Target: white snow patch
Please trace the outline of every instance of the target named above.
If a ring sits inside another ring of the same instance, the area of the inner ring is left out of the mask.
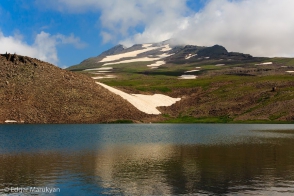
[[[285,71],[288,73],[294,73],[294,71]]]
[[[195,79],[198,77],[194,75],[183,75],[178,78],[180,79]]]
[[[116,78],[116,76],[112,75],[104,75],[106,76],[101,76],[93,77],[91,78],[95,80],[98,79],[111,78]]]
[[[265,63],[255,64],[256,65],[272,65],[274,63],[270,62],[263,62]]]
[[[189,71],[185,71],[185,73],[197,72],[201,70],[191,70]]]
[[[164,53],[160,55],[156,55],[160,58],[165,58],[170,56],[175,54],[174,53],[170,54],[166,53]]]
[[[162,49],[160,51],[164,52],[172,50],[172,49],[169,44],[165,45],[164,45]]]
[[[209,59],[211,57],[204,57],[205,59]]]
[[[99,71],[96,73],[110,73],[112,71]]]
[[[142,44],[142,47],[147,48],[153,45],[151,44]]]
[[[226,64],[217,64],[214,66],[224,66]]]
[[[190,59],[192,57],[196,56],[198,54],[191,55],[193,54],[188,54],[190,55],[186,55],[185,58],[186,59]]]
[[[201,69],[201,67],[194,67],[197,69]]]
[[[168,56],[175,55],[173,54],[175,53],[171,54],[163,53],[165,54],[157,55],[159,57],[154,58],[150,57],[145,57],[132,59],[126,60],[115,62],[111,62],[103,64],[102,66],[111,65],[126,63],[137,62],[142,62],[155,61],[159,60],[163,58],[170,57]]]
[[[128,94],[122,91],[121,91],[109,86],[102,83],[96,82],[98,84],[102,86],[112,92],[120,96],[124,99],[125,99],[129,102],[139,110],[145,113],[150,114],[161,114],[161,112],[160,111],[156,109],[156,107],[163,106],[170,106],[177,102],[181,100],[181,98],[173,98],[165,95],[159,94],[150,95],[134,94]]]
[[[152,64],[146,66],[153,68],[151,67],[158,67],[165,64],[165,61],[158,61]]]
[[[17,123],[17,121],[15,120],[5,120],[5,123]]]
[[[103,59],[100,61],[98,62],[107,62],[119,60],[123,58],[134,57],[138,56],[136,55],[152,50],[160,48],[158,47],[150,47],[143,49],[130,52],[128,52],[120,54],[107,56]]]
[[[136,62],[142,62],[151,61],[155,61],[160,59],[162,58],[153,58],[147,57],[144,57],[140,58],[132,59],[120,61],[119,62],[107,63],[103,64],[102,66],[110,65],[119,64],[125,63]]]
[[[100,68],[96,68],[90,69],[86,69],[83,71],[92,71],[105,70],[111,70],[114,68],[110,67],[104,67]]]

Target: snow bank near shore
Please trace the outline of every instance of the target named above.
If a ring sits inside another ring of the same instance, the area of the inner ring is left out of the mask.
[[[165,95],[159,94],[150,95],[134,94],[128,94],[122,91],[121,91],[109,86],[102,83],[96,82],[98,84],[102,86],[112,92],[120,96],[124,99],[125,99],[129,102],[139,110],[145,113],[150,114],[155,114],[157,115],[162,113],[160,111],[156,109],[156,107],[163,106],[170,106],[177,102],[181,100],[181,98],[173,98]]]

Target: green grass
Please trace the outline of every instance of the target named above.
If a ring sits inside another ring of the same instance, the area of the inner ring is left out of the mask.
[[[273,58],[270,60],[274,63],[277,63],[282,64],[286,66],[294,67],[294,59],[292,58]]]
[[[221,117],[205,117],[197,118],[190,116],[179,116],[176,118],[171,118],[167,116],[164,116],[170,118],[166,120],[161,123],[227,123],[232,122],[232,118],[231,120],[230,118],[225,116]]]
[[[269,105],[281,101],[290,101],[294,99],[294,92],[293,75],[272,72],[271,74],[263,74],[251,76],[241,75],[225,75],[237,67],[250,68],[256,68],[255,64],[262,62],[271,61],[275,63],[286,64],[287,66],[294,65],[294,59],[280,58],[267,59],[261,57],[258,62],[254,61],[244,61],[227,62],[212,60],[183,64],[166,64],[161,66],[157,69],[150,69],[147,65],[154,62],[138,62],[113,65],[109,65],[106,67],[113,67],[113,73],[117,78],[98,80],[110,86],[117,87],[125,87],[131,91],[132,89],[137,92],[148,93],[152,94],[156,93],[171,94],[187,87],[188,91],[182,92],[190,92],[188,88],[197,89],[193,92],[201,92],[201,99],[204,99],[208,102],[203,101],[200,106],[192,103],[191,107],[197,108],[201,107],[201,111],[206,111],[201,118],[197,118],[193,117],[193,111],[189,111],[189,106],[186,107],[184,111],[179,111],[178,117],[172,117],[168,114],[163,115],[166,119],[163,123],[279,123],[278,119],[289,114],[289,110],[286,109],[273,114],[268,114],[268,120],[250,120],[234,121],[233,117],[237,118],[238,114],[230,114],[231,118],[224,116],[209,116],[207,112],[210,108],[211,104],[222,104],[220,109],[232,106],[238,106],[238,101],[244,102],[244,97],[253,102],[241,107],[242,111],[238,115],[250,115],[256,111]],[[184,80],[178,79],[178,76],[183,75],[185,71],[196,69],[196,67],[201,67],[201,71],[189,74],[198,75],[197,79],[191,80]],[[277,90],[271,93],[271,88],[277,85]],[[217,64],[227,64],[224,66],[214,66]],[[113,123],[120,123],[120,121],[115,122]],[[187,93],[186,97],[190,96]]]
[[[107,124],[130,124],[135,123],[131,120],[117,120],[115,121],[107,122]]]

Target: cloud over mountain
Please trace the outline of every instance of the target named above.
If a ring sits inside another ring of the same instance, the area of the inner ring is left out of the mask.
[[[131,44],[135,42],[140,42],[161,41],[172,36],[176,28],[181,28],[183,20],[189,11],[185,1],[181,0],[150,0],[146,1],[134,0],[110,0],[106,1],[96,0],[87,0],[83,1],[77,0],[59,0],[52,2],[41,0],[42,4],[39,2],[40,5],[58,10],[59,11],[69,13],[84,13],[90,11],[96,12],[99,17],[99,22],[103,27],[100,34],[106,42],[112,40],[119,41],[116,39],[124,39],[126,43]],[[138,32],[142,32],[139,35]]]
[[[237,1],[219,0],[212,0],[207,4],[203,10],[189,17],[186,28],[173,36],[186,43],[193,41],[194,44],[206,45],[219,44],[226,46],[229,50],[240,51],[258,56],[294,56],[294,40],[290,38],[294,33],[294,27],[293,23],[294,19],[294,15],[292,9],[294,5],[294,1],[288,0],[281,0],[277,1],[273,0],[241,0]]]
[[[99,12],[99,16],[102,27],[100,34],[106,42],[120,39],[123,44],[129,45],[136,43],[156,42],[171,38],[175,38],[183,43],[202,45],[207,45],[220,44],[226,46],[229,50],[240,51],[259,56],[294,56],[294,51],[293,47],[294,41],[291,37],[294,33],[294,16],[292,9],[294,5],[294,1],[290,0],[216,0],[207,0],[204,7],[198,11],[190,9],[188,5],[188,0],[163,0],[159,1],[155,0],[142,1],[138,0],[110,0],[106,1],[88,0],[83,1],[75,0],[57,0],[57,9],[61,11],[74,12],[78,13],[88,11]]]

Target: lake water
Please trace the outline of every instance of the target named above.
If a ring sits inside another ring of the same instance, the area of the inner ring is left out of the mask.
[[[294,125],[218,124],[195,124],[187,125],[167,124],[125,125],[0,125],[0,195],[86,195],[228,195],[294,195]]]

